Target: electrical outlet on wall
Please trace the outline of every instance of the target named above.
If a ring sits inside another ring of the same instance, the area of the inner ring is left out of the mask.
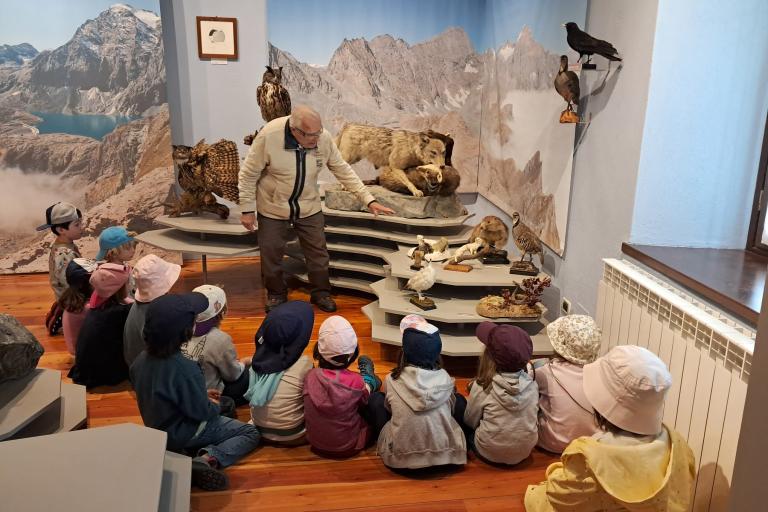
[[[563,297],[561,305],[561,309],[562,313],[566,315],[570,314],[571,310],[571,303],[569,299]]]

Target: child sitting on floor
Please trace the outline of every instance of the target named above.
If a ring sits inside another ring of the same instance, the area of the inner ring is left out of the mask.
[[[198,365],[181,355],[180,346],[191,338],[195,316],[208,308],[208,301],[204,295],[195,292],[182,295],[165,295],[150,303],[146,316],[146,350],[139,355],[130,370],[140,412],[145,425],[167,432],[167,448],[174,451],[186,451],[194,457],[192,464],[192,484],[204,490],[221,490],[228,488],[228,476],[219,469],[230,466],[257,447],[260,437],[259,431],[251,425],[221,416],[215,392],[206,390],[205,381]]]
[[[359,411],[368,404],[369,393],[377,391],[382,382],[375,376],[373,362],[366,356],[360,357],[358,366],[360,373],[351,372],[347,368],[357,359],[359,352],[357,337],[353,327],[346,319],[340,316],[331,316],[321,324],[313,355],[319,367],[309,371],[304,380],[304,410],[308,440],[314,451],[322,455],[338,458],[351,457],[367,446],[374,435]]]
[[[64,337],[67,350],[71,355],[75,355],[77,339],[88,310],[88,301],[93,292],[93,288],[90,284],[90,278],[96,267],[95,261],[82,258],[76,258],[69,262],[66,271],[66,278],[69,286],[59,299],[59,303],[64,311],[62,320]]]
[[[130,366],[145,348],[143,329],[144,329],[146,312],[151,302],[168,293],[179,277],[181,269],[180,265],[167,262],[155,254],[148,254],[138,260],[133,270],[132,275],[136,284],[135,301],[130,310],[124,328],[124,357],[127,365]]]
[[[126,287],[131,268],[127,266],[111,263],[104,263],[97,268],[89,279],[94,291],[89,302],[90,311],[85,318],[77,340],[75,363],[68,375],[75,383],[84,385],[89,388],[101,385],[115,385],[125,380],[128,376],[128,369],[123,357],[123,329],[132,301],[127,296]]]
[[[243,396],[248,389],[250,358],[239,360],[231,336],[218,328],[227,310],[226,303],[226,294],[220,287],[209,285],[203,285],[192,290],[206,296],[209,304],[207,309],[198,315],[195,322],[193,337],[181,347],[182,354],[197,363],[203,371],[207,389],[214,389],[218,391],[224,396],[232,398],[238,406],[247,402]]]
[[[556,355],[554,358],[534,361],[534,372],[540,395],[538,426],[539,437],[538,446],[551,452],[560,453],[576,438],[591,435],[597,432],[593,410],[583,391],[583,366],[592,362],[598,357],[602,332],[591,317],[583,315],[568,315],[559,318],[547,325],[547,333]]]
[[[477,379],[470,385],[470,394],[464,418],[467,427],[474,430],[473,439],[467,441],[482,460],[504,464],[517,464],[529,456],[537,441],[538,387],[526,370],[533,348],[531,337],[518,326],[502,325],[487,321],[479,324],[475,334],[485,346],[480,362]]]
[[[71,203],[59,202],[46,209],[46,223],[37,227],[37,232],[49,229],[57,236],[51,247],[49,257],[49,280],[56,299],[46,317],[46,327],[50,335],[56,335],[62,327],[63,310],[57,302],[67,288],[66,271],[69,262],[80,257],[80,253],[74,242],[82,237],[83,233],[81,212]]]
[[[134,258],[137,242],[134,238],[138,234],[120,226],[113,226],[105,229],[101,232],[98,239],[99,243],[99,251],[96,258],[99,262],[104,261],[124,265]],[[130,275],[127,287],[129,296],[133,299],[135,292],[135,283],[133,275]]]
[[[378,452],[384,464],[390,468],[415,469],[441,465],[462,465],[466,463],[466,445],[462,428],[452,414],[463,416],[467,401],[455,392],[454,380],[441,366],[442,343],[438,329],[417,315],[409,315],[401,322],[402,338],[402,349],[398,366],[387,376],[385,384],[386,401],[382,404],[391,414],[391,418],[384,426],[378,438]]]
[[[286,445],[298,445],[306,442],[303,397],[303,385],[306,374],[312,369],[312,361],[302,353],[309,343],[314,321],[314,310],[308,302],[290,301],[271,309],[255,335],[256,348],[249,373],[249,388],[245,395],[250,404],[253,423],[259,428],[265,440]]]
[[[615,347],[604,356],[584,366],[583,381],[585,395],[594,409],[600,431],[592,436],[577,438],[564,450],[561,461],[550,465],[546,472],[546,480],[538,485],[528,487],[525,498],[525,509],[529,512],[569,510],[574,511],[610,510],[614,511],[657,510],[684,512],[689,509],[696,471],[693,453],[679,433],[662,424],[663,401],[672,381],[664,361],[643,347],[625,345]]]

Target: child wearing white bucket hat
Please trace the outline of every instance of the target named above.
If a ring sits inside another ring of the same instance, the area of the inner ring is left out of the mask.
[[[639,346],[626,345],[615,347],[604,356],[584,367],[584,393],[594,409],[601,431],[590,437],[582,437],[572,442],[563,453],[561,461],[550,465],[546,472],[546,481],[536,486],[529,486],[525,498],[526,512],[562,510],[577,511],[607,510],[614,511],[662,510],[672,512],[684,512],[689,509],[696,472],[693,453],[679,433],[662,424],[664,398],[673,380],[664,362],[651,352]]]
[[[203,372],[208,390],[216,390],[222,395],[232,398],[238,406],[247,403],[243,396],[248,388],[249,378],[247,369],[250,364],[250,358],[239,359],[231,336],[219,328],[222,320],[226,313],[226,294],[222,288],[212,285],[197,286],[193,291],[205,295],[208,300],[208,308],[196,316],[193,337],[181,346],[181,351],[184,356],[198,363]]]
[[[549,360],[538,360],[534,362],[535,380],[539,388],[538,446],[550,452],[560,453],[577,437],[593,435],[597,430],[592,407],[584,394],[582,385],[584,365],[592,362],[597,358],[601,340],[601,331],[593,319],[585,315],[569,315],[561,317],[547,325],[547,334],[557,356]]]

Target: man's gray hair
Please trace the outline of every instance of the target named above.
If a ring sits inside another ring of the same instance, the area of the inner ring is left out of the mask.
[[[309,119],[314,119],[321,123],[321,118],[317,111],[306,105],[298,105],[294,107],[293,106],[290,117],[290,127],[301,128],[305,126],[305,121]]]

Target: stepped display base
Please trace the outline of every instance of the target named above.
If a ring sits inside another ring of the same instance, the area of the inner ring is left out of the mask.
[[[159,510],[165,452],[166,436],[164,432],[132,424],[124,424],[10,441],[0,443],[0,459],[5,467],[14,469],[3,473],[2,509],[12,511],[76,510],[82,512],[130,512]]]
[[[442,345],[442,354],[449,356],[477,356],[482,354],[484,346],[474,334],[474,325],[457,326],[446,325],[440,326]],[[390,321],[387,320],[387,314],[379,308],[379,302],[375,301],[361,308],[364,314],[370,319],[372,326],[372,341],[398,346],[402,346],[402,336],[399,330],[399,323],[400,317],[396,317]],[[551,356],[554,352],[547,336],[544,322],[538,322],[519,325],[531,335],[533,343],[533,355],[537,357]]]
[[[61,376],[60,371],[37,368],[28,375],[22,378],[5,381],[0,388],[0,441],[10,438],[32,423],[59,400],[61,395]]]
[[[187,232],[198,233],[233,235],[246,235],[250,233],[239,221],[239,214],[235,216],[231,216],[226,220],[212,214],[193,215],[188,213],[178,217],[172,217],[163,215],[155,219],[158,224]]]

